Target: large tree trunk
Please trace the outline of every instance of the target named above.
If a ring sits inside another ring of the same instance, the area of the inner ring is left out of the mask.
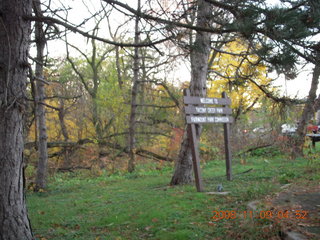
[[[209,33],[199,31],[196,35],[196,38],[191,50],[191,76],[190,91],[192,96],[206,96],[206,85],[208,66],[208,62],[210,51],[210,40],[211,34]],[[185,131],[179,154],[175,167],[175,171],[170,184],[174,185],[190,183],[193,179],[192,174],[192,159],[188,136],[187,135],[187,131]],[[212,13],[212,9],[211,4],[203,0],[198,0],[197,21],[197,27],[207,27],[210,23],[210,18]],[[201,131],[201,127],[197,125],[197,137],[199,141]]]
[[[129,123],[129,155],[128,168],[128,172],[133,172],[135,169],[135,155],[136,139],[135,135],[136,129],[136,121],[137,101],[138,87],[139,87],[138,83],[139,67],[139,51],[138,47],[135,47],[134,52],[134,59],[133,74],[134,72],[133,80],[133,84],[131,92],[131,109]],[[134,43],[137,44],[139,43],[139,16],[136,16],[135,27],[135,36]],[[140,12],[140,0],[138,0],[138,12]]]
[[[293,140],[292,151],[292,157],[295,158],[301,156],[303,156],[303,146],[306,133],[306,130],[308,123],[313,116],[316,110],[315,108],[316,98],[316,93],[318,88],[320,72],[320,52],[317,52],[317,58],[318,60],[314,67],[311,85],[310,88],[308,97],[307,102],[304,107],[302,115],[300,119],[296,133],[297,133]]]
[[[31,0],[20,1],[16,0],[2,0],[0,6],[0,223],[0,240],[26,240],[33,239],[30,224],[28,219],[23,186],[23,126],[24,100],[28,67],[27,63],[27,59],[30,31],[30,23],[24,20],[23,16],[30,15],[32,9]]]
[[[46,122],[45,107],[42,103],[44,102],[45,96],[44,77],[43,70],[44,50],[46,42],[45,35],[43,29],[43,24],[40,22],[35,22],[35,38],[37,50],[37,59],[35,72],[36,84],[36,92],[35,96],[36,106],[36,122],[38,129],[38,146],[39,156],[37,170],[35,191],[46,188],[47,165],[48,161],[47,138],[47,131]],[[37,16],[42,16],[41,8],[41,4],[39,0],[33,0],[33,7],[34,11]]]

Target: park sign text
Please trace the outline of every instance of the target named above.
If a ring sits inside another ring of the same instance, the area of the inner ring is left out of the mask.
[[[232,117],[224,116],[217,116],[213,117],[201,116],[203,117],[197,116],[188,116],[186,117],[187,123],[232,123]]]
[[[228,98],[206,98],[198,97],[184,96],[185,111],[186,115],[186,120],[188,124],[193,123],[233,123],[233,117],[229,116],[232,112],[231,108],[225,107],[210,107],[198,106],[201,105],[222,105],[226,106],[231,104],[231,100]],[[218,115],[226,115],[224,116],[215,116]],[[209,116],[213,114],[214,116]]]
[[[233,121],[233,119],[230,115],[232,114],[232,109],[228,107],[231,103],[231,100],[227,97],[226,93],[222,93],[222,98],[209,98],[190,96],[190,92],[189,89],[184,89],[184,101],[185,107],[186,121],[188,125],[188,137],[190,144],[192,155],[195,178],[196,187],[198,192],[203,192],[203,187],[200,170],[199,140],[199,136],[197,136],[196,132],[196,127],[198,127],[198,124],[204,124],[223,123],[224,131],[225,154],[226,158],[226,167],[227,179],[232,180],[231,161],[230,134],[230,125]],[[216,105],[211,107],[207,107],[207,105]],[[215,106],[217,105],[223,105],[221,106]]]

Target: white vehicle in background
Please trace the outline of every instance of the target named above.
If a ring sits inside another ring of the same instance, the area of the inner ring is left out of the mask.
[[[295,133],[297,129],[297,125],[295,124],[284,124],[282,125],[281,126],[281,133],[285,135],[291,135]]]
[[[264,133],[272,131],[270,130],[272,129],[268,129],[263,127],[256,127],[258,128],[254,128],[253,131],[255,133]]]

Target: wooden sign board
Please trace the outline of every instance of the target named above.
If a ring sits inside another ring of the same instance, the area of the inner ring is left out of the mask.
[[[228,116],[215,116],[211,117],[203,116],[187,116],[186,119],[188,124],[193,123],[198,123],[196,124],[205,123],[231,123],[233,122],[233,118]]]
[[[198,107],[190,105],[189,106],[185,106],[185,113],[188,114],[232,114],[232,109],[230,108],[221,108],[215,107],[217,108],[207,107]]]
[[[184,96],[184,103],[187,104],[206,104],[227,105],[231,105],[231,100],[227,98],[204,98],[200,97]]]
[[[225,154],[226,158],[226,167],[227,179],[232,180],[231,161],[230,134],[230,125],[233,121],[233,118],[230,116],[232,112],[231,108],[228,108],[227,105],[231,105],[231,100],[227,97],[226,93],[222,93],[222,98],[210,98],[198,97],[190,96],[190,92],[189,89],[184,89],[184,101],[185,105],[186,121],[188,125],[188,137],[190,144],[192,155],[196,186],[198,192],[202,192],[203,188],[200,170],[200,162],[198,141],[196,133],[197,132],[196,128],[198,124],[211,123],[223,123],[224,129]],[[203,105],[222,105],[222,107],[203,107]]]

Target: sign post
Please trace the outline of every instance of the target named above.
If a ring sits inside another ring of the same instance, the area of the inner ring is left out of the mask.
[[[197,191],[200,192],[204,191],[202,181],[200,167],[200,160],[198,142],[196,130],[196,124],[213,123],[223,123],[224,127],[225,157],[226,155],[226,168],[227,180],[232,180],[231,158],[230,137],[230,125],[233,121],[233,118],[230,116],[232,112],[231,108],[228,107],[231,103],[230,99],[227,97],[226,93],[222,93],[222,98],[206,98],[190,96],[190,89],[184,89],[184,98],[185,110],[187,126],[187,130],[189,142],[191,149],[195,179]],[[219,107],[205,107],[208,105],[223,105]]]
[[[226,123],[224,123],[224,134],[225,150],[226,166],[226,170],[227,180],[232,180],[232,172],[231,159],[231,155],[230,138],[230,124]],[[222,94],[222,98],[227,99],[227,95],[224,91]],[[224,107],[227,107],[225,104]]]

